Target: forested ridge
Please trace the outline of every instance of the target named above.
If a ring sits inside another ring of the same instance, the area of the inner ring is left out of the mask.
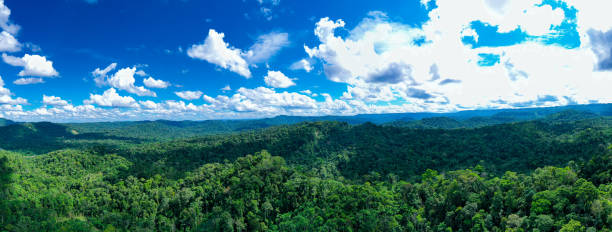
[[[612,118],[567,111],[550,114],[537,120],[474,126],[456,126],[467,121],[428,118],[408,124],[392,123],[382,125],[324,121],[308,122],[224,133],[195,133],[180,139],[148,139],[105,130],[90,128],[85,134],[68,125],[47,123],[11,124],[0,128],[6,135],[0,141],[0,170],[0,231],[610,231],[612,224]]]

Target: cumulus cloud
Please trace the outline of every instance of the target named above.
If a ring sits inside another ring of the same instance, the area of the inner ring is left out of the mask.
[[[270,32],[272,33],[265,34],[258,37],[256,41],[245,54],[243,54],[248,63],[252,64],[256,64],[260,63],[265,62],[280,51],[284,47],[288,46],[289,44],[288,34],[286,33]]]
[[[59,106],[67,106],[68,104],[68,102],[64,100],[63,100],[59,97],[55,96],[51,96],[43,95],[43,103],[44,105]]]
[[[90,94],[90,98],[84,101],[84,104],[95,104],[100,106],[109,107],[132,108],[138,108],[139,105],[134,98],[127,96],[120,96],[114,88],[109,88],[111,89],[106,90],[102,95]]]
[[[251,72],[248,65],[254,65],[268,61],[272,57],[280,51],[284,47],[289,46],[288,33],[273,32],[259,36],[253,45],[246,51],[233,47],[224,41],[225,34],[211,29],[203,44],[193,44],[187,51],[187,55],[192,58],[203,60],[216,65],[224,69],[227,69],[240,75],[247,78],[251,78]]]
[[[43,56],[26,54],[21,58],[4,54],[2,56],[4,62],[10,65],[15,66],[23,67],[24,69],[18,73],[19,76],[26,76],[49,77],[54,77],[60,75],[53,67],[53,62],[48,60]]]
[[[22,46],[20,42],[12,35],[6,31],[2,31],[1,33],[0,31],[0,52],[16,52],[21,50]]]
[[[434,8],[429,13],[430,20],[418,28],[394,22],[380,12],[372,12],[358,24],[341,36],[335,31],[346,26],[345,21],[323,18],[317,23],[314,32],[321,44],[314,47],[305,46],[305,51],[311,58],[321,60],[325,74],[329,80],[349,84],[341,99],[358,109],[359,102],[385,102],[396,101],[405,102],[413,107],[402,106],[397,108],[409,110],[440,111],[481,108],[510,108],[529,105],[542,106],[612,102],[612,96],[601,86],[612,86],[612,74],[608,65],[610,58],[610,31],[612,23],[608,20],[590,25],[584,22],[580,12],[575,21],[566,19],[563,7],[551,7],[538,1],[465,1],[437,0]],[[478,38],[478,32],[470,28],[473,21],[479,21],[498,28],[499,33],[517,30],[524,31],[528,36],[526,40],[513,45],[493,46],[473,48],[461,40],[468,30]],[[577,48],[569,48],[545,41],[540,38],[554,38],[565,32],[558,29],[559,24],[577,22],[582,44]],[[482,54],[500,54],[497,64],[484,67],[478,64]],[[568,0],[569,4],[579,11],[584,10],[576,6],[597,7],[595,3],[578,3]],[[611,18],[601,10],[590,9],[585,11],[593,12],[603,18]]]
[[[171,84],[168,82],[161,80],[155,79],[152,77],[150,77],[145,79],[144,78],[143,82],[146,87],[153,88],[160,88],[164,89],[170,86]]]
[[[311,90],[305,89],[307,90],[298,91],[301,93],[311,96],[315,97],[319,95],[315,93],[314,94]]]
[[[20,29],[20,26],[12,23],[9,19],[11,12],[11,10],[4,4],[4,0],[0,0],[0,28],[9,33],[14,35],[17,34]]]
[[[142,107],[146,109],[156,109],[160,108],[160,105],[155,102],[154,102],[150,100],[145,100],[147,101],[141,101],[139,102]]]
[[[192,58],[203,60],[216,65],[222,68],[227,69],[247,78],[251,78],[251,73],[249,69],[247,61],[241,56],[241,50],[232,47],[224,41],[225,33],[219,33],[212,29],[211,29],[203,44],[193,44],[187,51],[187,55]]]
[[[142,70],[139,70],[135,72],[135,75],[143,77],[147,75],[147,74],[146,72]]]
[[[597,31],[597,30],[592,29],[588,31],[588,33],[592,46],[592,50],[597,57],[598,60],[595,68],[598,70],[612,70],[612,29],[606,32]]]
[[[183,99],[188,100],[193,100],[198,99],[204,94],[200,91],[181,91],[179,92],[175,92],[176,95]]]
[[[290,67],[291,70],[305,70],[303,71],[309,72],[313,70],[314,68],[309,60],[306,59],[302,59],[292,64]]]
[[[0,78],[0,106],[7,104],[10,105],[14,105],[27,104],[27,100],[23,98],[19,97],[17,98],[13,98],[12,95],[13,95],[10,90],[4,87],[5,84],[1,76]]]
[[[295,85],[295,83],[283,73],[279,71],[268,71],[267,75],[264,78],[266,85],[276,88],[287,88]]]
[[[411,72],[411,68],[409,65],[401,63],[390,63],[388,66],[374,71],[368,74],[365,78],[366,81],[376,83],[388,83],[393,84],[398,83],[410,78]]]
[[[111,63],[110,65],[103,69],[97,68],[93,71],[92,72],[92,76],[94,77],[94,81],[98,86],[102,86],[106,84],[106,79],[108,75],[108,73],[115,69],[117,67],[117,63]]]
[[[107,82],[110,86],[122,90],[124,90],[130,93],[135,94],[139,96],[150,96],[155,97],[156,93],[152,91],[141,86],[135,86],[135,80],[134,76],[136,72],[136,67],[128,68],[124,68],[119,70],[108,79]]]
[[[293,92],[283,92],[279,93],[271,89],[263,87],[259,87],[254,89],[241,88],[236,91],[237,93],[230,97],[221,95],[214,98],[205,95],[203,99],[210,104],[210,107],[216,110],[230,110],[240,112],[251,112],[272,113],[276,114],[294,110],[316,109],[317,107],[316,101],[308,96]]]
[[[35,84],[44,83],[44,80],[41,78],[19,78],[14,81],[13,84],[20,85],[24,85]]]
[[[577,11],[577,29],[579,33],[583,39],[583,42],[588,42],[587,30],[606,31],[612,29],[612,20],[609,20],[610,16],[609,11],[612,7],[612,2],[605,0],[594,0],[590,1],[576,0],[564,0],[570,7],[574,7]]]
[[[173,118],[247,118],[280,115],[310,115],[413,112],[430,111],[437,112],[481,108],[505,108],[612,102],[610,91],[612,85],[610,33],[612,29],[612,19],[609,13],[612,2],[604,0],[565,0],[555,3],[562,7],[551,7],[539,0],[515,1],[506,0],[421,0],[424,4],[435,1],[435,8],[429,9],[429,20],[422,25],[414,26],[395,22],[381,12],[372,12],[355,25],[347,25],[343,20],[324,18],[316,22],[314,33],[318,42],[312,46],[304,46],[308,57],[291,65],[290,69],[312,71],[314,63],[322,65],[323,72],[329,80],[346,84],[346,91],[338,98],[323,92],[317,100],[311,90],[296,92],[280,91],[271,87],[283,85],[273,77],[263,78],[270,87],[240,88],[230,94],[213,97],[199,94],[207,104],[197,105],[180,101],[136,101],[132,98],[119,96],[113,87],[101,95],[93,95],[81,106],[68,105],[24,111],[19,104],[28,103],[24,99],[15,97],[0,84],[0,113],[15,118],[46,118],[61,115],[68,117],[127,119],[156,118],[166,116]],[[251,77],[250,67],[268,60],[288,43],[278,34],[258,37],[252,46],[244,50],[232,47],[224,41],[224,34],[211,30],[204,43],[193,45],[188,52],[189,57],[203,60],[246,77]],[[467,46],[461,38],[469,35],[481,44],[488,38],[474,27],[474,21],[497,29],[497,33],[516,31],[527,35],[523,41],[501,46]],[[550,41],[567,33],[559,25],[574,25],[580,41],[576,47],[568,48]],[[493,65],[480,66],[481,54],[495,54],[500,56]],[[576,19],[569,18],[572,14],[564,11],[563,1],[577,10]],[[106,81],[109,71],[99,70]],[[110,106],[115,108],[98,108],[93,105]]]
[[[220,89],[223,91],[231,91],[232,90],[230,86],[231,85],[227,85],[224,87]]]

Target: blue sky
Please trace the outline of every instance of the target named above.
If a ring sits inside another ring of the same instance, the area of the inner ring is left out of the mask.
[[[612,31],[610,16],[604,11],[607,1],[526,1],[518,3],[507,0],[478,0],[459,2],[450,0],[334,1],[242,0],[216,1],[176,0],[127,1],[113,0],[0,0],[0,51],[2,58],[0,65],[0,117],[23,121],[100,121],[115,120],[255,118],[279,115],[348,115],[366,113],[414,112],[429,111],[441,112],[468,109],[529,107],[611,102],[612,96],[605,87],[612,87],[611,63]]]

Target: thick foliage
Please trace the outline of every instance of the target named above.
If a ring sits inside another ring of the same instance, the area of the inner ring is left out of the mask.
[[[170,180],[158,175],[148,178],[121,177],[119,171],[130,164],[125,159],[112,155],[103,157],[71,150],[48,154],[34,160],[8,153],[1,159],[3,176],[11,175],[12,184],[4,177],[0,218],[5,231],[90,231],[95,230],[124,231],[559,231],[609,231],[612,225],[612,184],[608,182],[597,186],[568,167],[564,168],[548,167],[537,169],[530,175],[507,172],[501,177],[489,177],[484,167],[441,173],[427,169],[420,181],[411,183],[398,180],[396,176],[388,176],[386,180],[353,184],[334,178],[325,178],[301,172],[287,165],[283,158],[272,156],[265,151],[237,159],[233,162],[206,164],[178,180]],[[609,155],[597,159],[610,159]],[[608,171],[600,168],[596,173]]]

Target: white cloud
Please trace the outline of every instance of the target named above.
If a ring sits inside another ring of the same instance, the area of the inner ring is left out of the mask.
[[[226,85],[226,86],[220,89],[223,91],[231,91],[231,89],[230,85]]]
[[[19,78],[14,81],[13,84],[20,85],[24,85],[35,84],[44,83],[44,80],[41,78]]]
[[[134,76],[136,72],[136,66],[131,68],[124,68],[119,70],[108,79],[107,82],[110,86],[118,89],[127,91],[127,92],[135,94],[139,96],[150,96],[155,97],[156,93],[152,91],[141,86],[135,86],[135,80]]]
[[[9,33],[14,35],[17,34],[20,29],[20,26],[15,24],[11,23],[9,19],[11,12],[11,10],[4,4],[4,0],[0,0],[0,28]]]
[[[204,94],[200,91],[181,91],[179,92],[175,92],[176,95],[183,99],[188,100],[193,100],[198,99]]]
[[[68,104],[68,102],[66,101],[61,99],[60,97],[43,95],[43,103],[44,105],[59,106],[67,106]]]
[[[48,60],[43,56],[26,54],[21,58],[3,54],[2,57],[5,63],[14,66],[19,66],[25,68],[19,72],[18,76],[26,76],[49,77],[54,77],[60,75],[53,67],[53,62]]]
[[[194,44],[187,51],[187,55],[192,58],[203,60],[229,70],[247,78],[251,78],[251,72],[248,65],[254,65],[261,63],[266,62],[283,48],[289,45],[288,34],[286,33],[273,32],[259,36],[253,45],[247,51],[243,51],[230,45],[224,41],[225,33],[219,33],[211,29],[203,44]]]
[[[587,32],[589,36],[590,41],[592,50],[597,57],[598,61],[596,65],[596,69],[601,70],[612,70],[612,28],[610,31],[604,32],[594,30],[590,30]]]
[[[147,75],[147,74],[146,72],[142,70],[139,70],[135,72],[135,75],[143,77]]]
[[[243,54],[248,63],[252,64],[256,64],[268,61],[271,57],[278,53],[282,48],[289,45],[288,35],[289,34],[285,33],[272,32],[267,34],[261,35],[245,54]]]
[[[287,88],[296,84],[289,78],[281,72],[279,71],[268,71],[268,74],[264,78],[266,85],[276,88]]]
[[[312,91],[307,89],[308,90],[303,90],[299,92],[306,94],[307,95],[312,95],[313,94]]]
[[[160,105],[150,100],[145,100],[147,101],[141,101],[139,102],[142,107],[148,109],[156,109],[160,108]]]
[[[145,79],[144,78],[143,82],[146,87],[153,88],[160,88],[164,89],[170,86],[171,84],[168,82],[161,80],[155,79],[152,77],[150,77]]]
[[[588,1],[580,0],[564,0],[569,6],[577,9],[577,20],[578,30],[581,36],[585,36],[587,31],[591,29],[599,31],[607,31],[612,29],[612,21],[608,19],[611,17],[609,11],[612,7],[612,2],[605,0],[592,0]]]
[[[497,8],[493,9],[483,1],[465,1],[437,0],[436,7],[429,14],[431,20],[417,28],[393,22],[380,12],[372,13],[342,37],[335,34],[335,30],[346,26],[342,20],[321,19],[316,26],[315,33],[321,44],[313,48],[305,47],[307,54],[312,58],[320,59],[328,80],[349,84],[342,98],[360,110],[371,110],[372,107],[360,108],[358,102],[387,102],[392,101],[407,102],[396,109],[430,111],[443,111],[464,109],[530,106],[549,106],[573,103],[612,102],[612,96],[601,86],[612,86],[612,72],[593,72],[598,61],[600,69],[608,53],[608,40],[604,33],[594,36],[594,47],[584,43],[580,48],[570,49],[533,40],[515,45],[499,47],[486,47],[474,49],[464,44],[461,39],[473,21],[481,21],[499,27],[500,32],[521,28],[531,35],[555,35],[554,26],[564,19],[559,17],[561,9],[535,5],[534,1],[516,2],[509,1],[505,4],[494,4]],[[478,63],[480,53],[500,54],[501,59],[498,64],[482,68]],[[592,50],[602,51],[597,57]],[[418,45],[414,40],[426,40]],[[531,16],[546,18],[535,20]]]
[[[4,87],[4,82],[1,76],[0,78],[0,106],[6,104],[10,105],[14,105],[27,104],[27,100],[23,98],[19,97],[17,98],[13,98],[12,95],[13,95],[10,90]]]
[[[0,52],[16,52],[21,50],[22,46],[20,42],[12,35],[6,31],[2,31],[0,34]]]
[[[313,70],[314,68],[309,60],[305,59],[302,59],[292,64],[289,68],[292,70],[304,70],[307,72],[309,72]]]
[[[308,96],[293,92],[286,92],[278,93],[271,89],[263,87],[259,87],[254,89],[241,88],[231,97],[221,95],[215,98],[204,95],[204,100],[211,104],[211,107],[216,110],[228,110],[242,112],[256,112],[276,114],[281,114],[289,111],[298,110],[317,109],[316,101]]]
[[[117,63],[111,63],[110,65],[103,69],[97,68],[93,71],[92,72],[92,76],[94,77],[94,81],[98,86],[102,86],[106,84],[106,79],[108,75],[108,73],[115,69],[117,67]]]
[[[608,12],[612,2],[605,0],[564,0],[578,11],[576,21],[581,42],[579,47],[570,49],[554,44],[545,44],[531,36],[522,43],[508,46],[472,48],[461,41],[462,36],[473,36],[481,42],[487,39],[470,26],[473,21],[480,21],[498,27],[500,33],[519,29],[532,36],[555,37],[558,33],[555,26],[564,21],[562,9],[539,4],[540,0],[515,1],[505,0],[437,0],[434,8],[429,13],[430,20],[417,27],[394,22],[381,12],[372,12],[357,25],[347,25],[341,20],[322,19],[316,25],[315,34],[320,42],[313,47],[304,47],[309,57],[291,65],[290,69],[312,71],[314,63],[321,64],[325,75],[333,81],[347,84],[346,91],[337,99],[326,93],[320,94],[319,102],[312,98],[317,95],[308,90],[293,92],[282,92],[268,87],[240,88],[231,94],[213,97],[204,95],[203,99],[208,104],[198,105],[181,101],[136,101],[132,98],[119,96],[113,87],[101,95],[93,95],[80,106],[67,105],[24,111],[20,104],[28,103],[24,98],[16,98],[0,84],[0,115],[19,119],[80,118],[95,120],[158,118],[167,117],[171,119],[248,118],[280,115],[309,115],[412,112],[430,111],[439,112],[465,109],[488,108],[509,108],[531,106],[552,106],[568,104],[611,103],[612,73],[609,68],[611,40],[612,16]],[[206,40],[201,44],[193,45],[188,53],[190,57],[204,60],[245,76],[251,77],[250,65],[264,63],[286,45],[281,36],[261,36],[247,51],[234,48],[224,41],[224,34],[211,30]],[[481,53],[500,55],[500,61],[491,66],[483,67],[478,65]],[[268,74],[266,83],[271,86],[281,86],[285,83]],[[6,62],[21,63],[21,58],[8,57]],[[107,71],[99,70],[104,80],[114,67]],[[97,108],[93,105],[133,108]]]
[[[120,96],[114,88],[109,88],[111,89],[106,90],[102,95],[90,94],[90,98],[84,101],[84,104],[95,104],[100,106],[111,107],[134,108],[138,108],[140,105],[136,102],[134,98],[127,96]]]
[[[203,44],[194,44],[186,51],[189,57],[203,60],[229,70],[247,78],[251,78],[251,73],[249,69],[248,64],[242,56],[240,50],[232,47],[222,39],[226,36],[222,33],[219,33],[212,29],[211,29]]]
[[[144,109],[144,113],[155,115],[168,115],[173,116],[179,115],[183,113],[198,113],[204,111],[204,107],[194,105],[192,102],[187,104],[182,101],[178,101],[168,100],[163,102],[158,103],[151,101],[140,101],[140,103]]]

